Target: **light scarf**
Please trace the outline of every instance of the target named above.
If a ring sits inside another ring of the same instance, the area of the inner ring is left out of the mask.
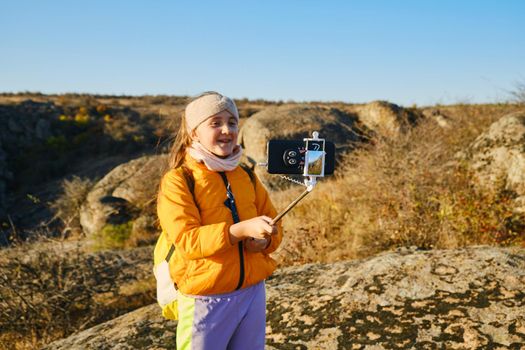
[[[242,147],[239,145],[235,145],[233,152],[229,156],[225,158],[221,158],[217,156],[208,150],[197,141],[193,141],[191,146],[187,148],[187,151],[190,156],[198,162],[204,163],[209,170],[218,172],[227,171],[231,171],[235,169],[238,165],[240,161],[242,154]]]

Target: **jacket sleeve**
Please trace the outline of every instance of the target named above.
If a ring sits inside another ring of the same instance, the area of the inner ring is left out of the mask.
[[[256,203],[257,211],[259,215],[265,215],[273,219],[277,214],[277,213],[272,203],[268,193],[258,178],[254,175],[256,180],[255,187],[256,199]],[[277,225],[278,230],[277,234],[271,236],[271,240],[270,244],[267,248],[262,251],[265,254],[269,254],[275,251],[279,246],[282,240],[283,231],[281,221]]]
[[[229,230],[230,224],[224,222],[207,225],[201,225],[201,219],[199,211],[194,201],[194,197],[190,191],[184,177],[181,173],[172,170],[165,175],[161,181],[157,203],[157,212],[162,229],[167,233],[168,240],[174,243],[176,247],[186,259],[198,259],[208,257],[214,255],[232,247],[229,238]]]

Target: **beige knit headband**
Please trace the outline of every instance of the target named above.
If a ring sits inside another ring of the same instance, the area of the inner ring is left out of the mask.
[[[225,110],[232,114],[238,121],[239,117],[238,111],[236,106],[232,99],[214,92],[213,94],[207,94],[196,99],[188,104],[185,110],[185,118],[187,126],[189,132],[193,131],[198,125],[210,117]]]

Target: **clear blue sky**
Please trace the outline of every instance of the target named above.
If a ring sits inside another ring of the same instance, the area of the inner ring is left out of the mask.
[[[208,90],[216,90],[235,98],[307,101],[311,100],[365,102],[381,99],[403,105],[466,102],[490,102],[507,100],[517,81],[525,81],[525,1],[412,0],[356,1],[265,0],[253,1],[131,1],[92,0],[86,1],[0,0],[0,92],[37,91],[48,93],[76,92],[137,95],[148,94],[192,95]]]

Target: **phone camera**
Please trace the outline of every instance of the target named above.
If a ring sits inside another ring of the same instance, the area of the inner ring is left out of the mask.
[[[299,158],[298,160],[299,154],[296,150],[286,150],[283,154],[283,160],[285,165],[288,166],[297,166],[298,162],[299,164]]]

